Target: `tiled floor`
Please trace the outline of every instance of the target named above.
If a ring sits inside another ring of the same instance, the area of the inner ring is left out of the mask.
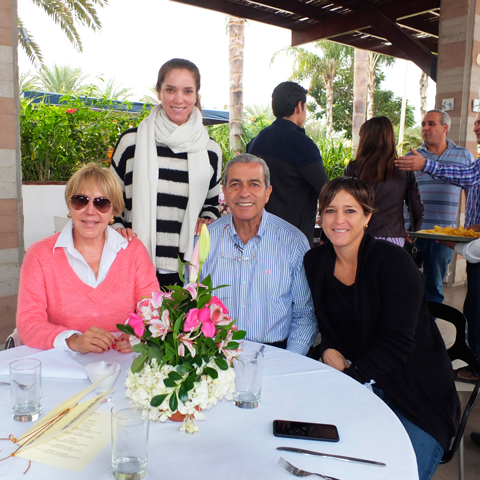
[[[465,458],[464,462],[465,472],[465,480],[480,480],[480,448],[471,441],[470,434],[473,431],[480,431],[480,399],[470,414],[466,428],[464,438],[464,444]],[[447,464],[439,466],[432,480],[456,480],[459,478],[458,473],[458,451],[453,460]],[[458,287],[448,288],[444,289],[445,303],[463,311],[463,303],[465,296],[466,289],[463,285]],[[471,388],[466,384],[457,382],[457,387],[463,405],[467,402],[470,395]]]

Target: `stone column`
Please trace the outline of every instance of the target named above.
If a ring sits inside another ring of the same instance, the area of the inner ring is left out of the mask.
[[[480,98],[480,0],[441,0],[437,80],[436,108],[441,109],[445,99],[454,99],[454,108],[448,112],[452,120],[452,124],[448,137],[458,145],[468,148],[476,158],[476,139],[473,133],[473,125],[476,114],[472,109],[472,101]],[[446,278],[447,285],[452,286],[459,283],[463,283],[466,277],[465,272],[465,259],[454,254]],[[459,210],[459,223],[464,225],[464,200]]]
[[[21,193],[21,166],[19,116],[19,100],[17,46],[17,0],[0,0],[0,344],[4,344],[6,337],[14,330],[19,276],[19,267],[23,254],[23,229]]]
[[[352,130],[353,149],[356,151],[359,140],[359,132],[360,128],[366,119],[367,97],[368,81],[368,73],[369,51],[355,48],[354,57],[354,94],[353,107]]]

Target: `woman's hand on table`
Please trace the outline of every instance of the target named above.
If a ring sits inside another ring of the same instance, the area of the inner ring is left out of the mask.
[[[126,239],[129,241],[130,241],[135,237],[137,237],[137,234],[132,231],[132,229],[128,228],[117,228],[116,231]]]
[[[347,368],[351,365],[342,354],[337,350],[329,348],[325,350],[322,357],[324,363],[332,367],[333,368],[343,372]]]
[[[116,341],[118,345],[118,340],[108,331],[98,327],[92,326],[82,334],[75,334],[69,337],[66,341],[70,349],[76,352],[84,354],[92,352],[95,353],[102,353],[110,349]]]
[[[117,350],[118,352],[123,353],[131,353],[132,349],[129,338],[131,336],[125,333],[122,333],[122,335],[116,339],[116,344],[114,344],[113,348]]]
[[[200,235],[202,227],[203,223],[204,224],[207,226],[213,222],[215,220],[212,218],[205,218],[199,217],[197,220],[196,226],[195,229],[195,235]]]

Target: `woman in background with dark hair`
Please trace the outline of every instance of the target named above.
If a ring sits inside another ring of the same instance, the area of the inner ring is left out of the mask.
[[[222,154],[220,146],[210,138],[202,122],[199,92],[200,88],[200,74],[197,66],[187,60],[175,58],[165,63],[159,71],[156,87],[161,104],[153,107],[150,114],[139,126],[123,133],[118,142],[112,157],[112,168],[123,189],[126,208],[115,220],[114,227],[129,241],[135,234],[144,243],[155,266],[160,285],[168,285],[181,282],[178,275],[178,255],[185,261],[190,260],[194,244],[194,234],[199,233],[203,223],[209,224],[219,216],[219,200]]]
[[[375,214],[369,224],[369,233],[376,237],[390,241],[400,246],[404,246],[406,234],[404,226],[403,206],[405,201],[410,214],[411,224],[410,228],[416,231],[420,229],[423,218],[424,208],[420,198],[417,181],[413,172],[401,171],[395,167],[394,161],[397,157],[395,139],[395,133],[391,122],[387,117],[382,116],[372,118],[364,123],[359,131],[360,139],[355,160],[347,165],[344,172],[345,176],[359,178],[372,186],[375,192]]]
[[[367,234],[365,228],[374,218],[374,193],[372,187],[359,179],[341,177],[328,182],[320,192],[319,205],[322,228],[329,241],[307,252],[304,259],[305,272],[312,294],[321,336],[320,353],[324,363],[365,384],[391,408],[405,428],[416,454],[420,480],[430,479],[456,432],[460,416],[460,402],[455,388],[453,369],[440,333],[428,309],[423,277],[406,250]]]

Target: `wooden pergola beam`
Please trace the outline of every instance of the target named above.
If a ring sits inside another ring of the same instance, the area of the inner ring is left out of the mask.
[[[320,18],[317,25],[307,26],[292,31],[292,46],[297,46],[306,43],[321,39],[332,39],[336,36],[368,28],[371,26],[371,19],[369,14],[364,9],[364,1],[361,6],[355,1],[357,10],[353,11],[349,14],[343,15],[327,12]],[[410,21],[417,15],[423,14],[429,11],[440,7],[440,0],[421,0],[421,10],[419,11],[419,0],[402,0],[404,1],[384,5],[382,11],[386,17],[395,19],[400,18],[402,23]],[[342,2],[335,0],[333,3],[353,9],[355,5],[351,2]]]

